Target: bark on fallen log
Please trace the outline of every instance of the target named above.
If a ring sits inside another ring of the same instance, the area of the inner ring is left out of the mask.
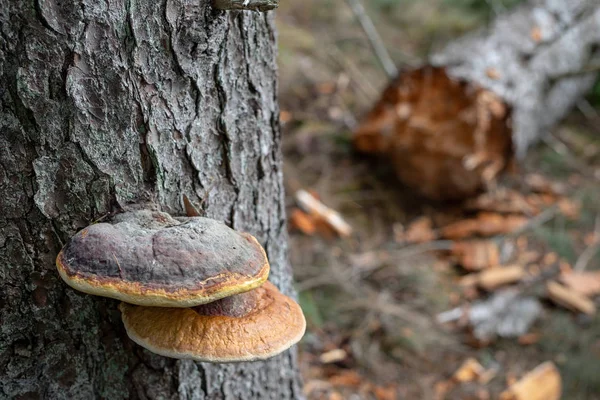
[[[389,154],[401,181],[426,196],[437,199],[461,199],[475,194],[507,167],[515,153],[518,159],[525,155],[528,148],[566,115],[573,106],[592,86],[597,76],[600,63],[600,5],[597,0],[534,0],[498,18],[487,28],[457,39],[430,57],[429,64],[420,68],[401,72],[383,93],[382,97],[358,129],[355,136],[355,146],[359,151]]]

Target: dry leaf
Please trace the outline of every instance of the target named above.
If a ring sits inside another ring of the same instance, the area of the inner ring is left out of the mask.
[[[470,382],[478,379],[485,371],[484,367],[474,358],[469,358],[463,362],[463,363],[455,373],[454,372],[453,379],[456,381],[462,383],[466,382]]]
[[[348,370],[336,375],[329,378],[330,385],[339,386],[358,387],[361,383],[363,379],[358,373],[352,370]]]
[[[458,240],[463,239],[477,235],[482,236],[492,236],[511,233],[519,229],[528,221],[527,217],[519,215],[503,215],[495,213],[487,213],[479,213],[476,218],[467,219],[450,224],[439,230],[442,237],[452,240]]]
[[[534,344],[538,342],[541,336],[539,333],[527,333],[529,334],[520,335],[518,339],[518,343],[522,345],[530,345]]]
[[[307,235],[313,235],[316,230],[316,226],[314,218],[310,215],[306,213],[301,210],[296,208],[291,213],[289,218],[290,228],[296,229]]]
[[[377,400],[396,400],[398,395],[396,387],[390,385],[385,387],[377,386],[373,389],[373,393],[375,396]]]
[[[562,390],[561,378],[557,369],[553,363],[549,361],[540,365],[513,384],[499,396],[501,400],[559,400],[561,396]]]
[[[563,215],[572,220],[577,220],[580,216],[581,205],[579,203],[567,198],[559,199],[557,204],[559,209]]]
[[[430,217],[422,216],[410,223],[404,232],[396,232],[396,236],[395,238],[397,242],[418,243],[428,242],[436,239],[437,236],[433,229],[433,223]]]
[[[494,241],[488,240],[475,240],[477,241],[461,242],[455,243],[452,252],[457,258],[460,265],[465,269],[471,271],[477,271],[486,268],[496,266],[500,264],[500,254],[498,246]]]

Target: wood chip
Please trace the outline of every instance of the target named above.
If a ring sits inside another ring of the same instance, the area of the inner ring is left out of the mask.
[[[565,285],[582,295],[592,297],[600,294],[600,271],[590,271],[588,272],[581,272],[561,273],[560,279]]]
[[[596,308],[593,302],[587,297],[570,288],[562,285],[554,281],[549,281],[546,286],[548,297],[555,303],[573,311],[579,312],[590,315],[595,314]]]
[[[548,361],[540,365],[513,384],[505,391],[500,396],[500,400],[559,400],[561,396],[562,390],[561,378],[559,372],[553,363]]]
[[[319,357],[320,362],[324,364],[328,364],[337,362],[342,361],[346,359],[347,355],[346,351],[342,349],[336,349],[325,352]]]
[[[523,267],[518,265],[511,265],[513,266],[499,267],[486,270],[478,274],[478,285],[485,290],[491,291],[501,286],[517,282],[521,280],[525,275],[525,271]]]
[[[298,203],[304,210],[310,214],[315,215],[321,218],[326,222],[342,237],[347,237],[351,235],[353,230],[351,226],[346,222],[338,212],[326,206],[305,190],[300,190],[296,192],[295,197]]]
[[[484,367],[474,358],[469,358],[463,362],[463,363],[455,373],[454,372],[453,379],[457,382],[463,383],[466,382],[470,382],[478,379],[485,371]]]

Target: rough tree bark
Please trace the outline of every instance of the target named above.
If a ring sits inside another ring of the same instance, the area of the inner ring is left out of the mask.
[[[43,399],[140,398],[144,399],[299,398],[301,394],[293,350],[266,362],[220,365],[169,359],[152,354],[129,341],[122,327],[116,301],[82,294],[67,287],[59,278],[53,262],[58,251],[73,233],[95,220],[130,203],[152,201],[175,216],[184,213],[180,195],[187,194],[208,216],[255,235],[266,249],[272,266],[270,279],[285,293],[291,294],[291,273],[287,258],[276,87],[275,38],[272,16],[260,13],[212,10],[209,0],[76,0],[0,0],[0,281],[0,398]]]

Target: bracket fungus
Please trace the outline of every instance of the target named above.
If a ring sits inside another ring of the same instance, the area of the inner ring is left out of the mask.
[[[306,323],[300,306],[288,297],[280,293],[272,283],[266,282],[263,286],[248,292],[192,308],[166,308],[137,306],[121,302],[122,319],[129,336],[133,341],[157,354],[174,358],[182,358],[212,362],[233,362],[263,360],[274,356],[286,350],[299,341],[305,332]]]
[[[143,210],[117,214],[110,223],[96,223],[78,232],[60,252],[56,262],[59,273],[65,282],[77,290],[90,294],[109,297],[139,305],[161,307],[190,307],[210,302],[259,287],[267,280],[270,268],[264,249],[252,235],[238,232],[215,220],[200,217],[175,219],[168,214],[156,211]]]
[[[163,356],[213,362],[234,362],[260,360],[275,356],[298,342],[305,332],[306,323],[301,309],[295,301],[279,292],[276,287],[267,280],[270,268],[264,249],[252,235],[238,232],[215,220],[195,216],[175,219],[162,211],[140,210],[117,214],[110,223],[99,223],[91,225],[76,234],[57,256],[56,264],[61,277],[69,286],[86,293],[123,300],[119,307],[127,333],[133,341],[153,352]],[[191,214],[187,203],[188,215],[198,215],[197,211]]]

